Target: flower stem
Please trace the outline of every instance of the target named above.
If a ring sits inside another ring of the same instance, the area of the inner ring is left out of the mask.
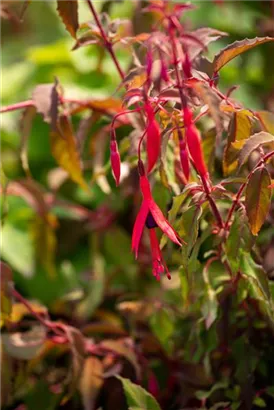
[[[21,109],[25,109],[26,108],[34,105],[34,102],[31,100],[27,100],[22,102],[17,103],[4,107],[3,106],[0,110],[0,114],[1,113],[9,112]]]
[[[91,0],[86,0],[88,6],[93,16],[97,26],[101,34],[105,47],[111,56],[113,61],[122,80],[126,77],[117,59],[113,50],[113,46],[111,42],[109,41],[100,21],[97,13],[93,5]]]

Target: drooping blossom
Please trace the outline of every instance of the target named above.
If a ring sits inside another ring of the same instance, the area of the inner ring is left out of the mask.
[[[153,109],[147,101],[144,106],[147,117],[147,142],[146,146],[147,146],[148,169],[148,173],[152,170],[155,164],[156,163],[160,153],[161,142],[160,137],[160,128],[155,118]]]
[[[144,227],[146,226],[149,230],[150,243],[152,256],[152,271],[157,280],[159,280],[162,273],[166,272],[167,277],[170,279],[170,274],[162,256],[155,229],[158,226],[168,237],[168,238],[181,247],[182,242],[178,235],[166,219],[158,206],[153,199],[149,182],[145,174],[143,164],[140,160],[139,162],[140,186],[143,198],[141,206],[134,225],[132,237],[132,249],[135,253],[135,257],[138,258],[138,251],[140,242]]]
[[[187,146],[190,154],[192,158],[194,164],[197,170],[200,175],[205,177],[208,172],[207,167],[205,163],[203,154],[200,134],[198,130],[193,121],[192,113],[186,106],[183,111],[184,115],[185,135]]]

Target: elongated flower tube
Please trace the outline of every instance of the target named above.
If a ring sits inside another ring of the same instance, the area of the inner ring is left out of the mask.
[[[200,134],[198,130],[193,122],[192,115],[191,111],[186,107],[184,111],[185,135],[188,148],[190,154],[192,158],[194,164],[198,172],[202,176],[206,176],[208,172],[204,159],[201,142]]]
[[[138,251],[141,238],[145,225],[149,229],[151,250],[152,254],[152,267],[153,275],[158,279],[160,278],[160,274],[165,272],[170,279],[170,276],[167,267],[163,259],[157,238],[155,228],[158,226],[168,237],[171,240],[178,245],[181,246],[182,242],[179,236],[166,219],[162,212],[153,199],[149,182],[144,172],[144,168],[141,161],[139,161],[140,184],[143,200],[133,228],[132,241],[132,250],[134,251],[136,259],[138,256]]]
[[[160,146],[161,142],[160,137],[160,128],[156,120],[155,120],[153,108],[147,103],[145,105],[145,111],[147,115],[147,119],[148,123],[147,128],[147,146],[148,168],[148,173],[152,170],[155,164],[156,163],[160,153]]]
[[[117,144],[116,140],[112,138],[110,142],[110,152],[111,166],[113,175],[116,182],[116,186],[120,185],[119,184],[120,178],[120,174],[121,162]]]

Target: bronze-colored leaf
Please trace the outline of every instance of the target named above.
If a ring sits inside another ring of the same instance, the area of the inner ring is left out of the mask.
[[[57,79],[54,84],[42,84],[35,87],[32,94],[32,99],[37,110],[37,112],[43,114],[44,121],[50,124],[56,123],[56,120],[58,108],[58,95],[57,88],[59,85]]]
[[[217,72],[226,64],[237,56],[259,45],[267,42],[274,41],[274,38],[268,37],[257,37],[253,39],[245,39],[241,41],[236,41],[223,49],[215,56],[213,61],[214,71]]]
[[[55,159],[60,166],[68,172],[72,180],[79,184],[83,189],[88,190],[88,186],[83,177],[80,157],[78,151],[78,149],[72,126],[71,121],[69,117],[65,115],[61,115],[57,121],[57,125],[56,130],[51,131],[50,136],[51,148],[52,154]]]
[[[57,10],[67,30],[71,35],[74,38],[76,38],[76,34],[79,26],[78,19],[78,1],[76,0],[57,0]]]
[[[73,395],[78,384],[83,370],[84,363],[86,351],[85,342],[84,336],[82,334],[79,330],[71,326],[64,326],[64,330],[66,334],[69,344],[70,349],[72,354],[72,365],[70,374],[68,380],[70,381],[70,385],[68,394],[63,398],[62,403],[63,404],[67,402],[69,398]]]
[[[56,225],[56,221],[54,215],[48,214],[46,219],[38,216],[34,220],[32,232],[34,239],[35,248],[36,254],[36,259],[40,266],[43,266],[46,271],[50,277],[54,277],[56,273],[55,257],[57,242],[54,226]]]
[[[12,311],[12,303],[10,291],[13,283],[13,276],[11,268],[5,263],[1,261],[0,262],[0,272],[1,300],[1,327],[4,323],[4,326],[7,319],[8,320]]]
[[[273,113],[266,111],[257,111],[256,114],[260,121],[264,131],[274,134],[274,113]]]
[[[258,149],[260,145],[267,144],[271,143],[274,144],[274,135],[271,134],[263,131],[253,135],[246,141],[241,150],[239,154],[238,166],[239,168],[240,169],[250,155],[254,150]]]
[[[85,361],[80,380],[79,388],[81,395],[84,407],[85,410],[94,410],[96,402],[97,397],[100,389],[103,384],[103,367],[102,363],[98,358],[91,356],[86,359]]]
[[[271,184],[271,179],[269,173],[266,168],[258,168],[251,176],[248,182],[246,190],[246,194],[245,205],[250,227],[252,234],[255,235],[258,233],[266,218],[270,208],[271,200],[271,190],[267,187]]]
[[[241,111],[234,112],[229,128],[227,144],[224,151],[223,160],[223,169],[225,176],[230,174],[236,170],[238,162],[238,157],[239,151],[245,142],[241,143],[232,145],[232,143],[246,140],[250,135],[252,124],[251,117],[252,119],[252,113],[247,110],[239,110]]]
[[[126,339],[121,339],[119,340],[103,340],[100,344],[99,346],[114,352],[128,360],[133,366],[135,370],[137,378],[139,379],[140,378],[141,370],[139,363],[138,363],[136,355],[134,351],[131,347],[126,344]]]

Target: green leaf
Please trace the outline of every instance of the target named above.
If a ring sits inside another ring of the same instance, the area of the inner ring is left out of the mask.
[[[269,283],[267,275],[263,268],[259,265],[255,263],[249,253],[243,252],[242,254],[240,268],[241,272],[245,274],[247,278],[252,278],[252,284],[254,292],[254,296],[258,299],[263,300],[270,300],[270,295]]]
[[[161,409],[155,398],[143,388],[133,383],[128,379],[118,376],[116,376],[122,383],[125,394],[126,395],[127,403],[131,410],[161,410]]]
[[[12,268],[16,270],[22,274],[26,277],[31,277],[34,273],[34,245],[29,234],[16,228],[16,227],[10,224],[6,223],[2,230],[2,239],[1,254],[4,259],[10,264]]]
[[[271,202],[271,191],[268,187],[271,183],[271,178],[267,169],[265,167],[254,170],[256,171],[252,173],[247,185],[246,190],[245,206],[248,218],[251,231],[253,235],[256,235],[260,230],[268,214],[270,208]]]
[[[208,399],[216,390],[225,389],[228,387],[228,382],[217,382],[217,383],[213,385],[213,386],[209,391],[199,390],[195,394],[197,398],[201,400],[206,399]]]
[[[263,131],[253,135],[246,141],[241,150],[239,154],[238,166],[238,170],[239,170],[248,158],[252,152],[260,147],[260,145],[265,144],[274,143],[274,136],[269,133]]]
[[[174,331],[174,321],[171,314],[166,309],[162,308],[160,308],[153,314],[152,315],[150,319],[150,324],[154,333],[157,337],[163,346],[163,347],[167,348],[168,347],[168,343]]]
[[[267,42],[274,41],[274,38],[268,37],[257,37],[253,39],[245,39],[240,41],[236,41],[223,49],[214,57],[213,64],[215,72],[219,71],[222,67],[237,56],[259,45]]]
[[[72,37],[76,39],[76,34],[79,26],[78,21],[78,0],[57,0],[57,10],[67,30],[71,35]]]
[[[199,221],[201,217],[202,213],[202,208],[195,205],[186,210],[182,215],[179,231],[180,235],[187,244],[182,247],[182,264],[186,267],[188,263],[188,259],[198,237]]]
[[[241,258],[241,252],[244,251],[249,252],[253,244],[254,240],[251,233],[247,223],[247,218],[241,210],[236,213],[232,224],[229,233],[225,246],[226,248],[226,255],[233,273],[236,273],[239,269]]]
[[[266,407],[266,403],[262,397],[257,396],[257,397],[254,398],[253,403],[254,405],[259,407],[262,408]]]

